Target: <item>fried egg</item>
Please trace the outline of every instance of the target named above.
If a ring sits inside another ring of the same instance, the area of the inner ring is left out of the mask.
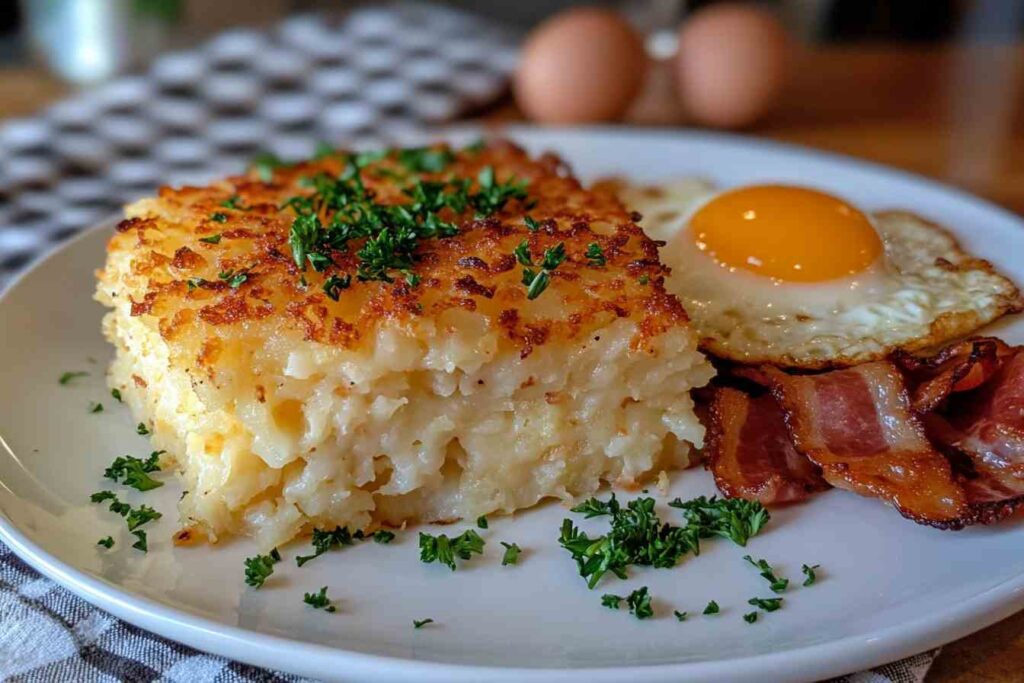
[[[651,237],[665,241],[660,257],[672,270],[665,287],[679,296],[691,317],[705,351],[736,362],[763,363],[806,369],[843,366],[882,358],[897,349],[918,350],[966,335],[1007,313],[1024,310],[1019,289],[988,262],[966,253],[947,230],[908,211],[866,212],[839,197],[812,188],[773,184],[741,187],[720,191],[705,181],[690,178],[651,187],[629,186],[614,180],[603,185],[644,217],[641,224]]]

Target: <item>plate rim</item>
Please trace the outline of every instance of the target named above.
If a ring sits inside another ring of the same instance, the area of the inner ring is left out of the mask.
[[[264,667],[307,676],[342,676],[376,680],[412,677],[437,681],[556,680],[618,681],[626,677],[649,681],[708,680],[727,676],[734,681],[758,681],[769,670],[780,677],[775,680],[798,681],[826,678],[876,666],[925,651],[975,632],[1024,609],[1024,573],[1008,579],[988,589],[919,618],[862,634],[774,652],[731,659],[593,668],[541,668],[470,665],[372,654],[249,630],[171,606],[133,592],[57,559],[28,538],[0,509],[0,540],[31,567],[90,603],[138,627],[202,651]],[[797,155],[902,179],[944,194],[1024,228],[1024,220],[1007,209],[965,191],[915,173],[832,152],[745,135],[689,129],[618,127],[614,126],[546,127],[515,125],[457,125],[422,131],[421,140],[497,133],[514,139],[562,133],[575,135],[688,139],[751,147]],[[120,216],[112,216],[41,252],[0,291],[0,305],[47,260],[119,221]],[[0,434],[0,447],[13,456],[13,452]],[[0,485],[17,497],[1,480]]]

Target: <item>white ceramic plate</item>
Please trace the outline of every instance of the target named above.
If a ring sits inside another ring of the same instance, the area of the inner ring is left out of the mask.
[[[108,611],[135,624],[202,649],[251,663],[320,678],[455,680],[812,680],[876,665],[947,642],[1009,615],[1024,605],[1024,525],[1020,521],[948,533],[913,525],[879,502],[836,490],[775,515],[768,529],[744,550],[724,541],[708,541],[702,554],[670,570],[634,569],[628,582],[610,578],[589,592],[556,539],[565,510],[554,504],[491,522],[486,553],[453,573],[442,566],[419,563],[416,532],[403,532],[392,545],[365,544],[337,551],[297,569],[292,559],[300,547],[285,548],[286,561],[259,592],[243,585],[243,559],[255,551],[248,541],[215,547],[173,548],[170,541],[179,486],[173,482],[151,493],[125,496],[132,504],[144,500],[166,514],[150,531],[150,553],[132,550],[121,519],[87,500],[90,493],[109,486],[101,471],[116,455],[149,453],[127,410],[109,399],[102,373],[112,354],[98,332],[102,308],[91,300],[94,270],[102,263],[109,223],[71,242],[36,266],[0,299],[3,364],[0,368],[0,537],[37,569]],[[1024,226],[1016,217],[977,199],[906,174],[833,156],[741,138],[693,133],[513,129],[510,135],[534,150],[556,149],[586,178],[614,173],[644,180],[699,173],[725,185],[770,180],[805,184],[834,191],[869,210],[905,206],[954,229],[968,248],[1024,283]],[[763,581],[741,558],[745,552],[765,557],[794,581],[783,608],[748,626],[741,617],[751,596],[770,596]],[[646,584],[655,597],[656,618],[644,621],[600,606],[602,592],[625,593]],[[714,493],[713,482],[702,470],[675,475],[670,498]],[[335,615],[313,610],[302,603],[302,594],[325,585],[339,604]],[[525,548],[519,567],[500,567],[501,539]],[[1024,323],[1010,320],[990,330],[1018,343],[1024,340]],[[823,565],[818,585],[799,588],[802,563]],[[57,378],[66,369],[92,373],[69,386],[59,386]],[[698,615],[711,598],[724,608],[717,618]],[[96,540],[111,533],[119,543],[112,552],[96,547]],[[672,616],[673,608],[696,614],[683,624]],[[415,631],[411,621],[428,617],[437,623]],[[89,414],[90,400],[104,401],[104,413]],[[663,507],[663,516],[680,521],[675,512]]]

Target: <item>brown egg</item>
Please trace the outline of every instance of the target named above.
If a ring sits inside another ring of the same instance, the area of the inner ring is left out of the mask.
[[[543,123],[577,123],[607,121],[621,117],[641,87],[646,61],[642,40],[625,19],[613,11],[595,8],[577,8],[560,13],[537,28],[528,38],[523,46],[520,64],[514,80],[514,91],[517,104],[528,117]]]
[[[699,11],[682,25],[679,37],[679,48],[675,63],[677,84],[684,108],[699,123],[720,127],[739,127],[751,124],[765,114],[777,97],[785,78],[789,43],[785,30],[772,14],[756,7],[737,3],[715,5]]]

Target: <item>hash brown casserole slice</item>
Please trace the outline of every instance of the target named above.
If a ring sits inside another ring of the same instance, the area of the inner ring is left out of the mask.
[[[117,352],[107,377],[165,453],[162,465],[175,468],[185,485],[179,513],[186,535],[211,541],[246,534],[267,549],[315,527],[363,529],[421,521],[446,521],[526,508],[545,498],[571,499],[594,492],[604,481],[629,487],[662,470],[684,466],[704,436],[688,392],[707,383],[714,371],[699,351],[680,302],[667,292],[656,246],[614,196],[586,191],[554,155],[533,159],[510,143],[500,141],[455,150],[442,146],[357,154],[326,150],[310,161],[289,166],[269,159],[242,175],[201,187],[162,188],[157,196],[132,203],[111,239],[95,297],[109,308],[102,330]]]

